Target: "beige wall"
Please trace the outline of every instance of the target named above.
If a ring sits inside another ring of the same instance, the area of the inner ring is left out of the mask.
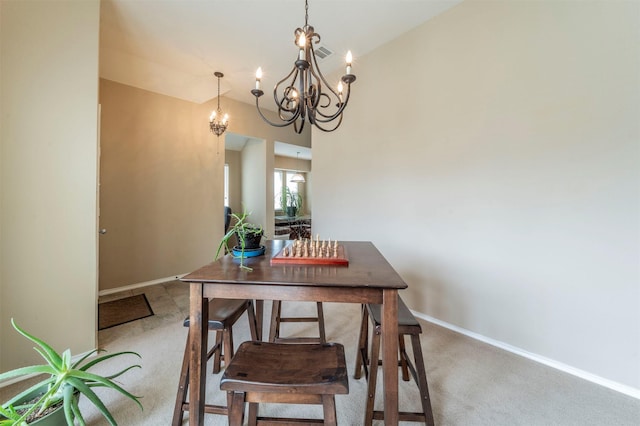
[[[273,159],[273,143],[270,150],[268,141],[257,139],[250,139],[247,143],[242,151],[242,204],[250,214],[250,222],[263,225],[267,236],[271,233],[270,229],[268,225],[273,222],[273,209],[269,208],[268,199],[268,194],[269,190],[273,193],[273,173],[268,171],[267,164],[267,160],[270,152]],[[272,183],[269,188],[269,181]]]
[[[60,351],[69,347],[74,355],[93,349],[96,345],[96,293],[97,289],[96,258],[97,238],[96,215],[99,0],[81,1],[0,1],[1,24],[0,107],[2,114],[0,140],[0,372],[33,363],[39,358],[28,341],[17,334],[10,326],[12,316],[24,328],[47,341]]]
[[[222,173],[224,150],[218,150],[216,137],[210,133],[206,122],[207,110],[204,106],[101,79],[100,84],[100,100],[102,107],[101,132],[101,208],[100,227],[108,230],[100,239],[100,291],[142,282],[150,281],[189,272],[212,259],[223,229],[222,189]]]
[[[298,171],[311,172],[311,161],[302,159],[293,158],[289,157],[275,156],[274,163],[274,167],[277,168],[287,170]]]
[[[216,106],[216,98],[200,105],[102,79],[100,83],[100,102],[102,106],[101,139],[101,206],[100,227],[108,230],[100,239],[100,291],[112,291],[117,288],[161,279],[189,272],[212,260],[223,230],[223,167],[225,159],[224,135],[218,140],[209,130],[207,122],[210,112]],[[276,140],[304,146],[310,146],[310,132],[298,136],[290,129],[276,129],[264,123],[253,106],[224,98],[220,104],[230,115],[229,132],[260,140],[263,146],[251,156],[252,161],[246,166],[247,158],[234,158],[231,164],[240,164],[240,170],[231,170],[231,174],[242,173],[242,188],[232,188],[233,194],[240,194],[256,223],[264,223],[269,236],[273,231],[273,211],[266,208],[273,191],[273,145]],[[232,206],[236,212],[241,211],[241,205]]]
[[[229,190],[230,206],[234,212],[242,212],[242,189],[241,185],[242,181],[242,171],[241,154],[239,151],[227,150],[225,153],[225,163],[229,164]]]
[[[640,389],[640,331],[639,210],[640,2],[472,2],[465,2],[353,63],[357,78],[341,129],[329,134],[314,131],[314,231],[342,239],[373,240],[410,286],[404,295],[411,308],[474,333],[617,384]]]

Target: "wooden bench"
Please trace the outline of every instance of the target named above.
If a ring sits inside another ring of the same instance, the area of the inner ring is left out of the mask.
[[[344,349],[343,345],[335,343],[315,344],[288,344],[264,342],[243,342],[231,362],[226,368],[220,383],[220,388],[228,392],[230,404],[229,426],[241,426],[243,422],[245,402],[249,403],[249,425],[314,425],[318,424],[337,425],[335,402],[335,394],[347,394],[349,390]],[[323,404],[324,420],[263,417],[258,416],[258,403]]]
[[[214,356],[213,369],[214,374],[220,371],[222,359],[227,366],[234,355],[234,349],[232,327],[244,312],[248,312],[249,325],[252,339],[257,340],[256,319],[252,300],[212,298],[206,305],[208,312],[208,329],[216,332],[216,343],[207,354],[207,360]],[[186,400],[189,382],[189,374],[190,352],[189,337],[187,336],[185,349],[174,410],[172,426],[182,426],[184,412],[189,411],[189,404]],[[227,406],[205,405],[205,413],[228,415],[228,403]],[[189,327],[190,323],[188,316],[183,323],[184,327]]]
[[[408,381],[410,371],[419,390],[422,408],[422,412],[399,412],[399,421],[423,422],[430,426],[434,426],[434,422],[419,334],[423,333],[420,324],[405,304],[400,296],[398,296],[398,327],[399,349],[399,366],[401,367],[403,380]],[[373,419],[384,420],[384,412],[374,410],[377,376],[377,368],[381,363],[379,359],[381,328],[381,306],[374,304],[363,305],[361,327],[354,374],[354,378],[359,379],[363,368],[368,381],[367,401],[365,411],[364,426],[371,426]],[[410,335],[415,364],[411,362],[406,351],[404,337]],[[368,352],[368,321],[369,317],[374,327],[370,352]]]

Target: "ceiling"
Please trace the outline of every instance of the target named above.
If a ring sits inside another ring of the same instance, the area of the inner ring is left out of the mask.
[[[288,73],[293,66],[297,53],[293,34],[295,29],[304,25],[304,2],[300,0],[101,0],[100,53],[100,77],[110,80],[162,94],[198,103],[202,103],[216,97],[217,82],[213,74],[217,70],[226,74],[221,81],[221,92],[226,97],[252,104],[256,101],[250,93],[255,83],[255,72],[259,65],[264,70],[263,87],[271,87]],[[359,73],[358,58],[462,1],[460,0],[309,0],[309,22],[321,36],[321,45],[335,53],[320,62],[321,71],[326,74],[344,65],[344,56],[349,49],[354,53],[353,74]]]
[[[259,65],[263,70],[263,88],[272,86],[289,73],[297,56],[297,48],[294,44],[294,30],[304,25],[304,0],[102,0],[100,19],[100,77],[135,87],[197,103],[203,103],[217,97],[217,80],[213,75],[216,70],[225,74],[220,83],[222,96],[252,104],[256,101],[250,91],[255,86],[255,72]],[[321,36],[320,45],[335,53],[318,62],[324,75],[344,66],[345,53],[350,49],[354,56],[352,73],[359,75],[358,58],[457,4],[463,0],[309,0],[309,22]],[[275,147],[276,155],[311,159],[311,149],[279,143]],[[229,133],[225,135],[225,149],[241,150],[248,140],[246,136]],[[260,107],[270,108],[265,101]]]

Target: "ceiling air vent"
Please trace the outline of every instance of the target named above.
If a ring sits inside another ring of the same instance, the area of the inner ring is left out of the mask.
[[[329,56],[333,54],[333,52],[324,46],[320,46],[314,49],[316,54],[315,55],[320,59],[324,59]]]

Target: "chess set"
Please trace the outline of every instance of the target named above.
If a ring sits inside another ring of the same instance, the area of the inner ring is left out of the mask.
[[[349,263],[345,247],[337,241],[325,240],[320,241],[318,234],[315,240],[309,239],[294,240],[291,244],[286,245],[282,250],[271,259],[271,265],[279,264],[318,265],[348,265]]]

